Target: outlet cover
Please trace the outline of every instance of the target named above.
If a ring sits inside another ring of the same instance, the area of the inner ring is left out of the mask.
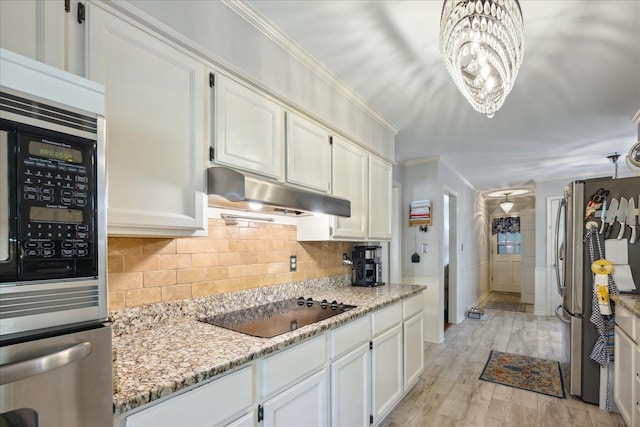
[[[290,257],[290,272],[294,272],[297,271],[297,256],[293,255],[291,256]]]
[[[422,243],[422,253],[426,254],[427,252],[428,254],[428,244],[424,243],[423,245]]]

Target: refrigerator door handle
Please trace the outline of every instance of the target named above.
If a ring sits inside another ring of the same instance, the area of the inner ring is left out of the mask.
[[[565,286],[562,285],[562,281],[560,275],[560,263],[564,258],[564,241],[562,244],[562,253],[560,253],[559,243],[560,233],[560,223],[562,211],[566,204],[566,199],[563,198],[559,204],[556,216],[555,239],[554,247],[555,255],[555,263],[556,279],[557,289],[560,296],[564,296],[566,290]]]
[[[59,351],[31,359],[11,363],[0,366],[0,385],[3,385],[21,380],[50,371],[81,360],[88,356],[92,350],[92,346],[90,342],[84,342]]]
[[[564,310],[565,312],[563,305],[559,305],[556,309],[555,311],[556,317],[564,323],[568,323],[567,324],[571,323],[571,319],[569,318],[564,317]]]

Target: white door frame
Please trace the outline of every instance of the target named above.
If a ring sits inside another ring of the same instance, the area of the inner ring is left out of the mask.
[[[491,232],[493,220],[496,218],[509,217],[520,217],[520,212],[511,212],[508,214],[492,214],[489,218],[489,234],[490,238],[489,247],[490,250],[489,257],[490,266],[489,264],[489,290],[494,291],[503,292],[504,290],[494,288],[494,260],[497,255],[497,247],[496,236]],[[522,266],[516,275],[514,275],[512,270],[511,273],[512,277],[516,277],[521,280],[521,276]],[[521,283],[517,291],[520,295],[522,291],[522,285]],[[514,289],[510,289],[505,291],[516,293],[516,290]],[[517,261],[521,263],[521,258],[519,254],[520,260]],[[522,240],[520,243],[522,249]],[[517,256],[515,255],[507,255],[510,256]],[[511,263],[509,268],[512,267]]]
[[[448,308],[449,316],[449,323],[456,324],[460,323],[457,309],[458,305],[457,298],[459,278],[458,259],[458,233],[459,225],[458,221],[459,217],[458,212],[458,193],[444,184],[443,189],[442,202],[444,207],[444,194],[448,195],[449,199],[449,304]],[[439,318],[442,329],[444,325],[444,252],[441,256],[440,276],[442,280],[440,288],[441,293]],[[439,228],[442,230],[442,238],[444,238],[444,226]]]

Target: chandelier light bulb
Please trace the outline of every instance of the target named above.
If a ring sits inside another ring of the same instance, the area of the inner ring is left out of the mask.
[[[502,105],[506,97],[510,92],[516,79],[523,56],[523,18],[518,0],[444,0],[441,18],[440,37],[440,51],[444,64],[459,90],[476,111],[492,117]]]

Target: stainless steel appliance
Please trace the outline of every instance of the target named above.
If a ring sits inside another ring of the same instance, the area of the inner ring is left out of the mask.
[[[107,317],[106,284],[106,257],[104,91],[100,85],[4,50],[0,49],[0,213],[0,426],[107,426],[112,424],[112,372],[111,331]]]
[[[385,284],[382,278],[382,246],[355,246],[352,252],[353,269],[352,272],[352,284],[355,286],[380,286]]]
[[[340,303],[336,301],[329,302],[326,300],[316,301],[311,298],[301,297],[270,303],[237,311],[204,318],[200,321],[246,334],[263,338],[270,338],[334,316],[355,308],[357,306]]]
[[[600,365],[591,359],[590,355],[598,337],[597,329],[590,319],[592,312],[592,303],[593,275],[590,269],[591,262],[588,245],[584,240],[587,231],[586,221],[594,221],[599,230],[595,237],[600,240],[604,252],[606,238],[630,240],[639,218],[634,214],[631,221],[625,221],[627,216],[622,214],[618,204],[622,199],[640,201],[640,177],[617,179],[603,178],[575,181],[565,187],[564,196],[557,214],[556,227],[556,267],[558,291],[563,298],[563,304],[556,309],[556,314],[564,322],[563,335],[563,369],[568,371],[568,385],[571,394],[581,397],[584,401],[599,405],[600,397]],[[628,259],[635,285],[640,287],[640,242],[628,243]],[[585,220],[585,212],[594,195],[603,195],[602,202],[606,201],[608,211],[618,216],[607,214],[604,218],[595,211],[592,216]],[[630,292],[640,293],[640,288]],[[626,206],[624,210],[628,214]]]

